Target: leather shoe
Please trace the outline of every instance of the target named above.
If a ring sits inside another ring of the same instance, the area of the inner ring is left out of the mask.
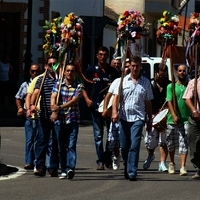
[[[137,181],[137,178],[135,177],[129,177],[129,180],[132,181]]]
[[[34,175],[37,176],[45,176],[46,175],[44,170],[41,168],[36,169],[34,171]]]
[[[34,166],[30,165],[31,164],[27,164],[23,167],[25,168],[23,169],[30,170],[34,169]]]
[[[103,164],[98,164],[97,169],[98,170],[104,170],[105,169]]]
[[[49,170],[49,173],[51,177],[58,177],[58,171],[54,169],[50,169],[52,170]]]

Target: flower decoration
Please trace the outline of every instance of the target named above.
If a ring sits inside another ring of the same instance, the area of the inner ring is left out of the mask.
[[[46,34],[45,35],[43,47],[44,53],[45,55],[52,56],[56,52],[60,45],[61,35],[60,29],[62,20],[62,17],[57,17],[59,18],[55,18],[51,21],[49,21],[45,20],[45,25],[43,26],[43,30],[44,28]]]
[[[181,31],[181,30],[178,26],[179,19],[178,16],[173,14],[172,12],[164,11],[163,13],[163,17],[159,20],[160,24],[160,26],[157,31],[157,39],[160,44],[162,44],[167,41],[170,44],[175,43],[177,36],[180,35]]]
[[[75,13],[71,13],[67,15],[64,18],[63,22],[61,24],[61,38],[64,43],[64,46],[68,46],[69,45],[76,48],[80,45],[82,37],[83,32],[82,28],[83,20],[79,17],[74,14]]]
[[[118,26],[117,30],[118,38],[126,38],[133,41],[134,43],[135,39],[140,39],[141,36],[145,26],[145,19],[143,15],[136,11],[131,10],[127,10],[129,11],[125,11],[122,15],[119,16],[118,21]],[[147,26],[146,27],[147,29]]]
[[[195,13],[195,12],[191,14],[190,18],[190,22],[188,28],[190,31],[190,35],[193,36],[198,36],[199,38],[200,34],[200,29],[199,31],[200,25],[200,15],[199,13]]]

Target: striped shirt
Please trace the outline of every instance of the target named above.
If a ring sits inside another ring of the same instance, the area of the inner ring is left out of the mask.
[[[71,85],[66,85],[64,80],[61,86],[59,100],[58,104],[61,105],[66,103],[71,100],[72,100],[73,97],[81,97],[83,85],[79,83],[75,82]],[[63,124],[68,124],[72,122],[80,122],[80,114],[78,102],[74,106],[67,108],[66,108],[59,110],[58,117],[59,122]],[[52,93],[58,93],[58,90],[59,82],[58,82],[54,85]]]
[[[124,120],[129,122],[133,122],[139,120],[145,120],[145,101],[154,99],[153,98],[153,94],[151,85],[149,80],[146,78],[142,76],[138,79],[137,83],[134,83],[132,79],[130,74],[123,78],[123,80],[122,91],[120,96],[120,100],[119,117]],[[118,94],[118,88],[117,86],[113,94]]]
[[[53,87],[56,82],[56,79],[52,78],[49,76],[49,72],[47,72],[41,91],[40,109],[40,117],[42,118],[46,118],[50,119],[51,114],[50,101],[52,91]],[[35,88],[36,89],[40,89],[40,87],[42,82],[43,76],[42,76],[40,77],[39,77],[36,83]]]

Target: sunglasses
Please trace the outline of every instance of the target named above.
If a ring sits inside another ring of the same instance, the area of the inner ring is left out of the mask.
[[[57,63],[49,63],[47,64],[50,68],[51,67]]]
[[[40,71],[38,70],[30,70],[32,74],[33,73],[38,73]]]

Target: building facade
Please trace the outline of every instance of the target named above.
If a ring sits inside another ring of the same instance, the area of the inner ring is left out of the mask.
[[[31,62],[36,62],[43,66],[44,60],[42,46],[44,38],[44,31],[42,27],[45,21],[51,19],[55,16],[59,15],[63,17],[70,12],[75,12],[75,14],[82,17],[84,22],[83,29],[84,27],[83,56],[83,67],[85,68],[90,64],[94,64],[96,50],[99,46],[103,45],[109,48],[110,52],[110,59],[111,61],[116,41],[116,32],[118,16],[126,10],[133,9],[145,14],[146,18],[146,21],[151,23],[149,34],[148,36],[142,39],[142,44],[144,53],[154,56],[159,56],[160,52],[159,47],[156,42],[156,32],[158,25],[158,19],[161,17],[164,10],[168,10],[178,14],[179,10],[178,9],[182,1],[180,0],[125,0],[127,1],[118,0],[66,0],[0,0],[0,61],[2,58],[2,52],[8,52],[10,56],[10,61],[14,69],[11,79],[12,88],[11,94],[13,98],[20,85],[28,75],[28,69]],[[200,1],[190,0],[187,13],[188,17],[192,11],[200,12]],[[182,15],[185,15],[185,9],[183,9]]]

